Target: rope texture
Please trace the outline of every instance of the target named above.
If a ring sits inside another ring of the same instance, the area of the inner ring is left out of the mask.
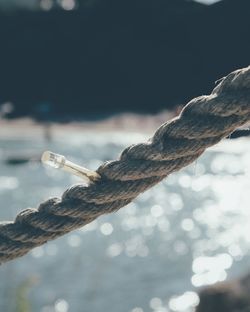
[[[14,222],[0,222],[0,263],[22,256],[34,248],[89,223],[102,214],[113,212],[128,204],[140,194],[158,183],[172,172],[179,170],[193,162],[203,153],[205,149],[217,143],[223,138],[228,136],[238,127],[250,121],[250,66],[231,73],[222,79],[209,96],[201,96],[190,101],[181,112],[179,116],[161,125],[152,138],[147,142],[130,146],[123,151],[119,160],[107,162],[100,166],[97,171],[101,176],[100,180],[89,186],[75,185],[65,191],[61,198],[52,198],[40,204],[39,209],[27,209],[20,212]]]

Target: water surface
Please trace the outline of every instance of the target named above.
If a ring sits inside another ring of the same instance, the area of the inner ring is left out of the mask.
[[[250,182],[250,147],[248,138],[222,142],[216,148],[210,149],[193,164],[180,172],[174,174],[154,188],[141,195],[131,204],[114,214],[102,216],[90,224],[61,238],[33,250],[28,255],[0,266],[0,311],[82,312],[149,312],[192,311],[198,300],[196,293],[199,287],[240,275],[249,270],[250,250],[250,238],[249,234],[250,222],[249,196]],[[68,187],[79,180],[61,171],[43,167],[38,161],[16,166],[10,166],[3,161],[6,157],[23,154],[38,155],[44,150],[48,149],[65,155],[71,160],[95,170],[103,161],[117,158],[125,146],[144,140],[145,136],[137,133],[97,132],[83,135],[71,134],[59,136],[48,144],[39,139],[0,139],[0,220],[13,220],[17,212],[28,207],[37,207],[40,202],[52,196],[59,196]]]

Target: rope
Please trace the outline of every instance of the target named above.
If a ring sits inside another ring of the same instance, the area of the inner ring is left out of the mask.
[[[25,209],[18,214],[14,222],[0,222],[0,263],[22,256],[34,248],[89,223],[102,214],[113,212],[128,204],[140,194],[158,183],[172,172],[179,170],[193,162],[203,153],[205,149],[217,143],[223,138],[228,136],[238,127],[250,121],[250,66],[233,72],[221,80],[209,96],[201,96],[190,101],[184,108],[179,116],[161,125],[152,138],[147,142],[130,146],[123,151],[119,160],[107,162],[100,166],[97,171],[101,176],[100,180],[89,186],[75,185],[65,191],[61,198],[52,198],[40,204],[39,209]]]

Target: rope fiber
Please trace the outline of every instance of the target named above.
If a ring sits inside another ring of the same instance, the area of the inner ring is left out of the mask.
[[[15,221],[0,223],[0,264],[24,255],[32,249],[89,223],[101,215],[113,212],[130,203],[141,193],[152,187],[173,172],[179,170],[193,162],[203,153],[205,149],[217,143],[222,139],[228,136],[238,127],[250,121],[250,65],[249,67],[234,71],[222,79],[209,96],[201,96],[192,100],[184,107],[179,116],[161,125],[155,133],[153,137],[146,142],[130,146],[125,149],[118,160],[107,162],[100,166],[96,171],[100,174],[101,179],[87,187],[82,185],[75,185],[65,191],[61,198],[52,198],[40,204],[38,209],[25,209],[17,215]]]

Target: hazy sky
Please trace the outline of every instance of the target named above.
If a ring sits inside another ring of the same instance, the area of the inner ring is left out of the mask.
[[[197,2],[208,4],[212,4],[213,3],[221,1],[219,0],[194,0]]]
[[[16,7],[14,6],[22,7],[26,7],[35,8],[38,2],[38,0],[0,0],[0,5],[6,7]],[[221,0],[194,0],[201,3],[211,4],[219,1]],[[50,0],[46,0],[48,1]]]

